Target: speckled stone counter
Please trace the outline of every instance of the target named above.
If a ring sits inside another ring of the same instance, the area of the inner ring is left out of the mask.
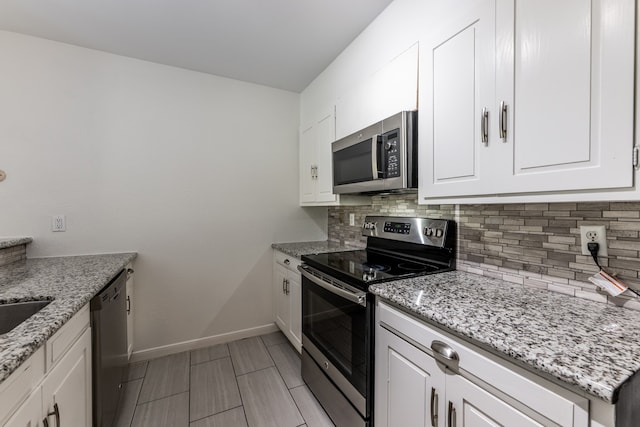
[[[34,240],[30,237],[13,237],[9,238],[0,238],[0,249],[10,248],[16,246],[30,243]]]
[[[444,273],[372,285],[370,291],[415,316],[451,332],[494,353],[514,359],[541,375],[561,380],[568,385],[585,391],[606,401],[615,403],[620,386],[640,369],[640,312],[572,297],[563,294],[523,287],[519,285],[468,273],[455,271]]]
[[[312,241],[310,242],[282,243],[276,243],[272,244],[272,248],[280,251],[288,255],[299,258],[303,255],[307,255],[319,253],[337,252],[346,251],[357,249],[363,249],[360,247],[341,245],[337,243],[328,241]]]
[[[136,257],[135,253],[30,259],[0,267],[0,303],[16,302],[43,299],[53,300],[50,304],[6,334],[0,336],[0,382],[4,381],[16,368],[42,345],[68,320],[86,304],[123,268]]]

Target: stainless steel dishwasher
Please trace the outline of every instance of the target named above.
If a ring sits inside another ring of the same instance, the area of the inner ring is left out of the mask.
[[[110,427],[113,423],[119,400],[122,382],[128,364],[127,343],[126,284],[127,274],[124,269],[90,301],[92,336],[93,386],[93,427]]]

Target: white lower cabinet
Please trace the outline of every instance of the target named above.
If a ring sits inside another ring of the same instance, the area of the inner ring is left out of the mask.
[[[91,382],[92,378],[91,365],[91,331],[88,327],[81,336],[61,360],[46,377],[42,385],[43,399],[43,418],[47,418],[49,425],[53,427],[72,426],[90,426],[92,422],[92,395]]]
[[[4,425],[6,426],[25,427],[38,427],[42,426],[42,392],[41,388],[37,388],[11,417]]]
[[[272,286],[273,292],[273,303],[274,319],[276,324],[282,331],[296,349],[300,352],[302,345],[302,303],[301,280],[300,272],[296,269],[301,263],[297,258],[289,256],[279,251],[274,251],[274,261]]]
[[[589,427],[589,400],[489,354],[438,329],[421,322],[379,301],[376,305],[375,415],[375,427],[421,427],[546,426]],[[445,361],[439,353],[430,348],[434,342],[439,342],[442,348],[455,352],[458,362]]]
[[[17,370],[3,382],[0,388],[0,425],[7,427],[88,427],[92,425],[92,395],[91,330],[89,326],[89,310],[87,305],[76,314]]]
[[[133,291],[134,281],[132,264],[128,264],[126,268],[127,279],[126,282],[127,311],[127,354],[130,359],[133,350],[134,340],[134,298]]]

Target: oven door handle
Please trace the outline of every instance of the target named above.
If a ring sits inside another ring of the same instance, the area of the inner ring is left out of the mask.
[[[365,307],[366,307],[366,292],[353,292],[333,285],[315,276],[306,270],[304,266],[300,265],[298,269],[304,277],[308,279],[317,285],[334,294]]]

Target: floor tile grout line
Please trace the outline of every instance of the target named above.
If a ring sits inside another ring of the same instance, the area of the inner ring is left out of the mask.
[[[146,404],[159,401],[167,398],[176,396],[181,394],[188,393],[189,393],[189,390],[188,390],[183,391],[174,393],[161,397],[151,400],[143,402],[139,402],[137,406]]]
[[[233,358],[231,353],[231,349],[229,347],[229,357],[231,360],[231,365],[233,370],[233,374],[235,378],[235,383],[238,390],[238,394],[240,398],[240,402],[242,403],[242,407],[243,413],[247,426],[252,427],[250,426],[249,425],[249,421],[247,416],[243,399],[238,382],[238,376],[233,362]]]
[[[226,409],[222,411],[217,412],[213,414],[210,414],[200,418],[192,420],[188,423],[191,423],[203,420],[212,417],[231,411],[242,407],[244,412],[244,408],[243,405],[239,405],[234,407]]]

